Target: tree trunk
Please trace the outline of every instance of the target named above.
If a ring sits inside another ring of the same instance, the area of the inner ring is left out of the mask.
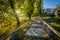
[[[31,17],[29,17],[29,20],[31,20]]]
[[[55,15],[55,17],[58,17],[58,14],[56,10]]]
[[[14,15],[15,19],[16,17],[17,23],[17,27],[21,26],[20,25],[20,23],[17,13],[14,11],[16,10],[13,10],[15,14]]]

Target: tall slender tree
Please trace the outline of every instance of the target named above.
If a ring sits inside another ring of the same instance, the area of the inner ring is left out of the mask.
[[[37,9],[38,9],[40,16],[42,14],[43,8],[43,4],[42,0],[36,0],[37,5]]]
[[[26,6],[26,14],[29,18],[30,20],[31,18],[31,16],[34,11],[34,0],[25,0]]]

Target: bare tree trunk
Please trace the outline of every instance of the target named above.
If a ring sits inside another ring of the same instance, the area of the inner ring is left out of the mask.
[[[55,17],[58,17],[58,14],[56,10],[55,15]]]

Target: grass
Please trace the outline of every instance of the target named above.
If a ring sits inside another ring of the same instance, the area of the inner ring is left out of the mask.
[[[59,17],[57,18],[53,18],[51,22],[50,21],[50,25],[56,29],[56,30],[60,32],[60,18]]]
[[[43,16],[42,19],[46,21],[48,18],[52,18],[50,21],[50,25],[56,30],[59,32],[60,32],[60,17],[56,18],[51,17],[47,16]],[[60,39],[60,38],[55,35],[53,36],[58,40]]]
[[[56,30],[60,32],[60,24],[54,23],[53,22],[49,24],[56,29]]]
[[[43,16],[42,19],[46,21],[47,19],[52,18],[50,21],[50,25],[55,29],[60,32],[60,17],[56,18],[51,17],[47,16]]]
[[[52,18],[50,17],[42,17],[43,20],[47,20],[48,18]]]

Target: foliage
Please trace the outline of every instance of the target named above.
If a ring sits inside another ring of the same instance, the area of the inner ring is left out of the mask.
[[[30,20],[31,18],[31,16],[34,15],[39,15],[39,12],[37,11],[41,11],[40,8],[41,9],[40,5],[41,6],[39,2],[41,1],[38,0],[38,3],[37,0],[0,0],[0,33],[1,31],[0,36],[4,34],[5,35],[15,29],[20,26],[20,20],[19,19],[22,15],[22,17],[26,18],[27,17],[28,19],[28,16]],[[35,10],[34,3],[35,5],[35,1],[38,5],[36,5],[36,9],[38,9],[40,10]],[[21,24],[25,23],[26,19],[22,22],[21,23]],[[39,8],[37,8],[37,7],[38,7]],[[33,15],[33,13],[34,13],[34,14]],[[19,16],[20,14],[20,17]]]
[[[37,4],[37,8],[39,12],[40,16],[42,14],[43,10],[43,5],[42,0],[36,0]]]
[[[29,19],[31,19],[31,16],[34,11],[34,0],[25,0],[25,4],[26,6],[25,6],[25,10],[24,10],[27,16],[29,17]],[[26,11],[25,10],[26,10]]]

